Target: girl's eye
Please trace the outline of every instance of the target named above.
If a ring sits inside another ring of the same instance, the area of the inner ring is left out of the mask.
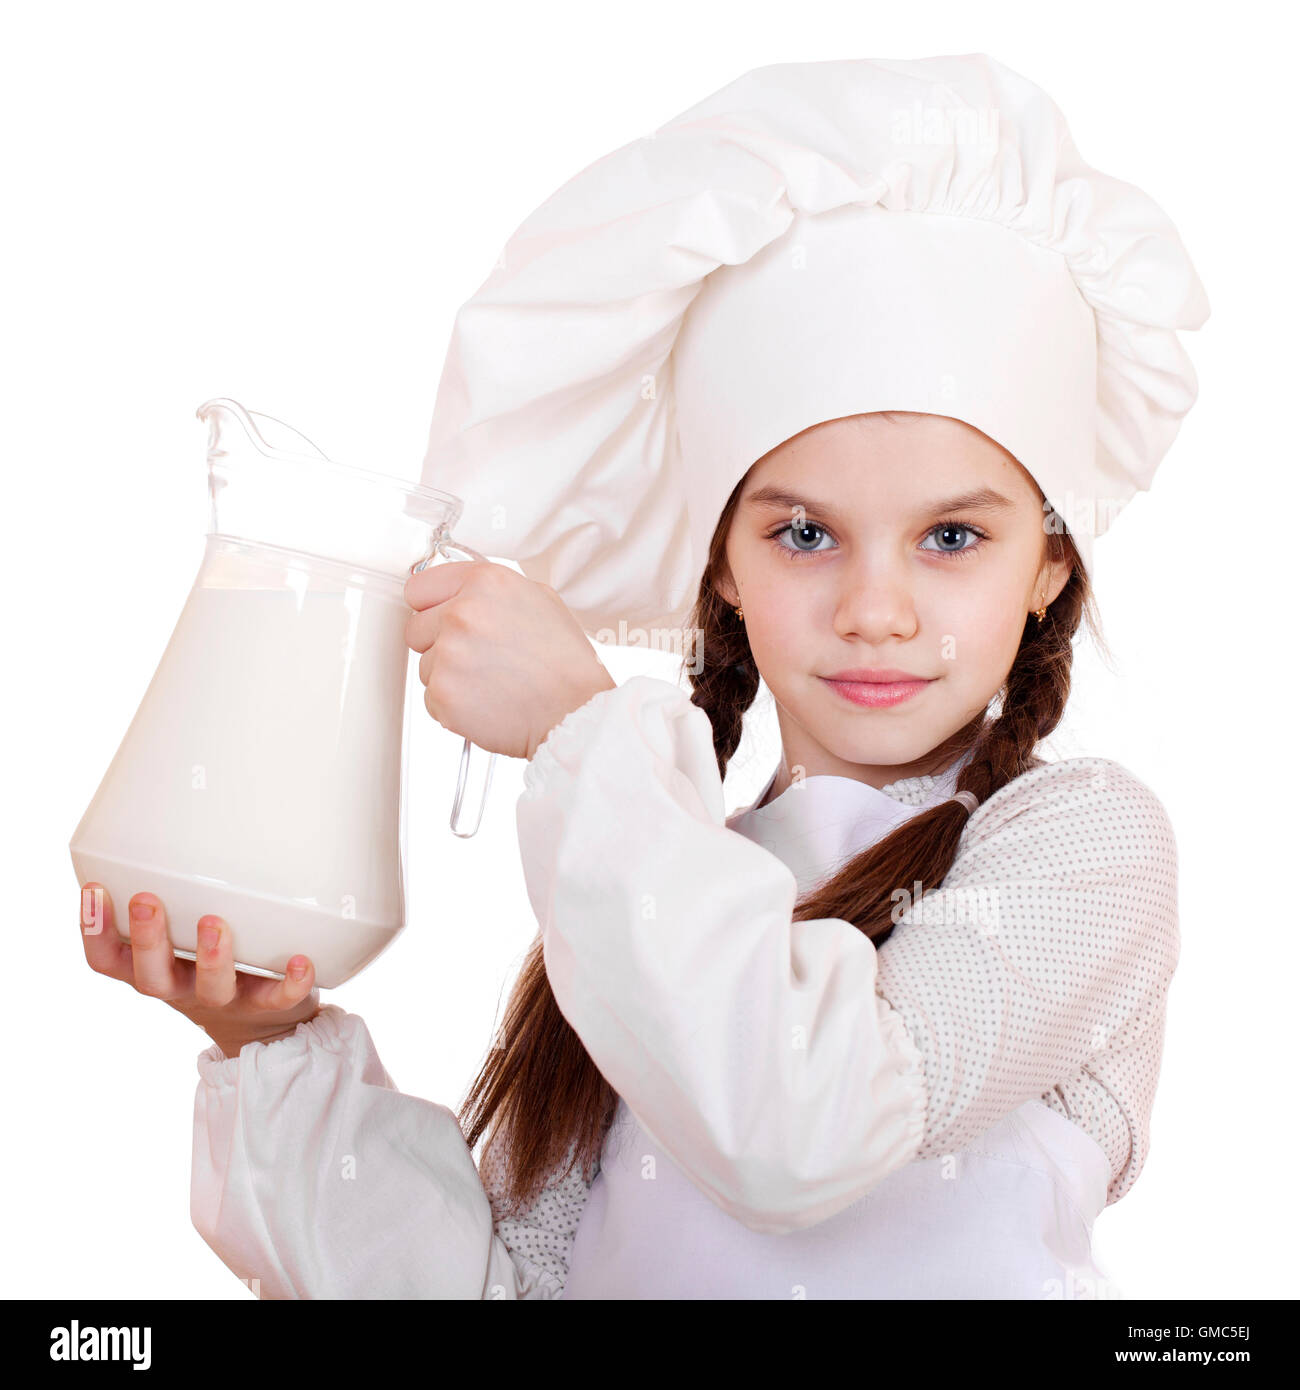
[[[930,553],[939,553],[957,558],[965,558],[978,549],[987,536],[985,532],[971,524],[958,521],[949,521],[932,528],[926,538],[937,537],[941,541],[938,549]],[[971,537],[976,538],[973,544],[963,544]]]
[[[939,542],[937,548],[921,547],[932,553],[937,553],[956,558],[964,558],[977,550],[987,537],[987,533],[972,524],[958,521],[947,521],[932,528],[926,538],[935,537]],[[818,524],[806,522],[800,524],[788,523],[767,535],[784,554],[791,557],[825,552],[825,548],[819,548],[817,537],[829,539],[829,532]],[[781,538],[788,534],[794,545],[786,545]]]
[[[829,537],[829,533],[824,528],[812,523],[805,522],[800,524],[788,523],[769,534],[768,538],[776,543],[785,554],[793,557],[804,554],[819,553],[813,546],[805,546],[801,544],[792,547],[783,544],[779,538],[787,533],[801,542],[809,539],[809,533],[819,533],[823,537]]]

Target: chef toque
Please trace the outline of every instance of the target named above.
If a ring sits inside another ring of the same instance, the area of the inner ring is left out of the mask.
[[[519,226],[484,284],[458,311],[437,395],[421,481],[464,499],[455,537],[555,588],[589,634],[626,645],[680,645],[722,506],[751,465],[783,441],[820,421],[884,409],[942,414],[970,423],[1008,450],[1032,475],[1093,573],[1093,541],[1153,475],[1196,397],[1196,375],[1175,330],[1200,328],[1210,313],[1204,289],[1172,222],[1145,192],[1085,165],[1054,102],[1037,86],[983,53],[912,60],[842,60],[771,65],[750,71],[653,132],[604,156],[569,180]]]

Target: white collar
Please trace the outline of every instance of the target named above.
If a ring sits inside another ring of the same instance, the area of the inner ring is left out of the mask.
[[[856,779],[828,774],[810,776],[796,782],[764,806],[758,806],[776,779],[778,768],[752,803],[728,818],[727,826],[777,855],[794,873],[800,895],[916,814],[953,794],[964,758],[936,777],[899,779],[888,792]]]

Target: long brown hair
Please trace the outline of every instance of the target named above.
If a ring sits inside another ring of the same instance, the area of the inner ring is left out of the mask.
[[[514,1214],[532,1204],[543,1187],[580,1165],[586,1182],[593,1179],[618,1098],[559,1009],[546,976],[540,931],[529,949],[514,986],[498,1036],[466,1098],[458,1119],[470,1149],[491,1126],[489,1146],[503,1145],[506,1184],[500,1201]],[[1073,541],[1062,528],[1046,532],[1046,559],[1072,561],[1072,573],[1041,624],[1029,614],[1015,659],[999,693],[997,714],[984,711],[933,751],[944,769],[970,751],[956,784],[984,801],[1037,763],[1036,746],[1056,728],[1064,711],[1070,687],[1074,635],[1084,621],[1102,653],[1106,654],[1092,593]],[[851,922],[879,946],[891,935],[897,885],[941,884],[952,865],[969,812],[962,803],[950,799],[917,814],[844,865],[838,873],[796,903],[793,921],[834,918]],[[715,586],[726,565],[726,541],[744,483],[741,479],[721,512],[688,630],[692,634],[686,655],[693,702],[709,715],[720,777],[740,743],[744,716],[758,694],[760,681],[742,621]]]

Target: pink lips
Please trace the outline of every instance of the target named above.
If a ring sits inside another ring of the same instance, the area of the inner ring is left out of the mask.
[[[851,702],[869,708],[887,708],[906,701],[930,684],[931,680],[912,676],[908,673],[890,669],[878,670],[857,670],[839,673],[833,678],[822,678],[831,689]]]

